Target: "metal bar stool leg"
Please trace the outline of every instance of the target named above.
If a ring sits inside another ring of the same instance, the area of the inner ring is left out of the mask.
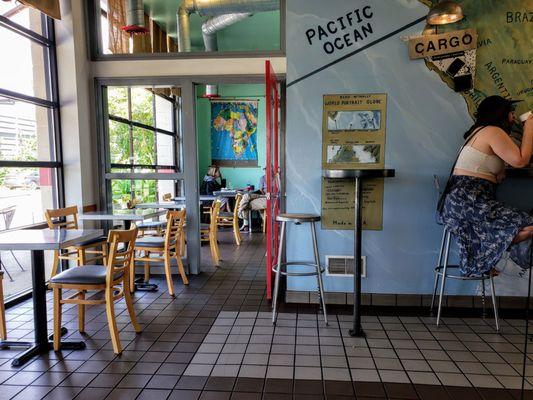
[[[439,253],[438,262],[436,268],[441,267],[443,259],[445,242],[446,232],[448,231],[444,227],[443,231]],[[437,292],[439,278],[439,274],[437,269],[435,270],[435,274],[434,287],[432,298],[430,312],[432,316],[434,312],[434,304]]]
[[[284,220],[281,225],[280,242],[279,241],[278,257],[277,264],[275,272],[275,280],[273,296],[272,301],[272,323],[275,324],[277,317],[277,300],[279,288],[279,284],[281,272],[282,255],[282,251],[285,238],[285,233],[286,223]]]
[[[438,304],[438,308],[436,325],[439,325],[442,307],[442,302],[444,291],[446,281],[446,277],[448,262],[451,236],[449,232],[446,232],[446,243],[445,248],[444,261],[442,271],[442,279],[441,283],[439,300]]]
[[[497,303],[495,292],[495,288],[494,283],[493,276],[491,273],[490,278],[490,285],[492,301],[493,302],[494,314],[495,321],[496,331],[499,332],[499,319]]]
[[[318,250],[316,230],[315,222],[311,222],[311,229],[313,245],[314,255],[316,267],[317,274],[317,278],[319,293],[319,303],[322,307],[324,316],[325,324],[328,325],[328,324],[325,299],[323,287],[322,270],[320,264],[320,259]]]

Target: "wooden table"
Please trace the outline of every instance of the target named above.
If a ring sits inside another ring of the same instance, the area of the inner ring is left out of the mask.
[[[47,314],[45,268],[44,255],[44,250],[58,250],[70,247],[79,243],[98,238],[104,233],[99,229],[66,230],[34,229],[26,229],[11,231],[0,234],[0,250],[31,250],[31,266],[33,299],[34,342],[24,342],[0,341],[0,349],[22,346],[29,348],[14,359],[11,364],[16,367],[22,365],[34,357],[43,354],[48,354],[49,350],[53,348],[53,343],[49,340],[47,330]],[[84,349],[87,345],[83,342],[72,342],[62,341],[61,349],[75,350]]]
[[[331,179],[354,179],[355,183],[355,210],[354,243],[354,297],[353,320],[353,327],[349,332],[351,336],[363,337],[364,333],[361,326],[361,275],[362,271],[361,258],[362,248],[361,250],[362,236],[362,181],[365,179],[395,177],[395,169],[367,169],[363,170],[357,169],[351,169],[349,170],[324,170],[324,177]]]
[[[183,201],[167,201],[165,202],[158,202],[140,203],[136,205],[135,204],[135,208],[142,209],[160,209],[171,210],[182,209],[186,208],[185,202]]]

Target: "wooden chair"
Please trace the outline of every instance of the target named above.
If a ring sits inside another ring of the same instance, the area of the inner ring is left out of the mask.
[[[0,271],[0,340],[4,340],[3,341],[7,340],[7,331],[6,324],[5,311],[5,307],[3,289],[3,271]]]
[[[150,262],[163,262],[164,266],[167,283],[170,296],[174,296],[174,289],[171,268],[171,259],[175,258],[178,266],[178,270],[185,285],[189,284],[187,276],[185,272],[182,260],[182,251],[183,229],[185,222],[185,210],[169,210],[166,215],[167,221],[166,223],[165,236],[161,238],[157,237],[149,237],[139,238],[135,245],[135,251],[143,253],[143,256],[134,257],[134,261],[144,262],[145,281],[148,282],[150,275]],[[134,289],[133,281],[134,279],[134,273],[130,277],[131,281],[130,288]],[[152,253],[160,254],[160,257],[151,257]]]
[[[200,228],[201,240],[203,242],[209,242],[213,263],[217,268],[220,264],[220,254],[217,241],[218,239],[218,219],[220,212],[220,208],[221,204],[219,200],[215,200],[211,208],[210,215],[210,224],[201,224]]]
[[[68,248],[63,251],[58,250],[54,251],[54,256],[51,277],[54,277],[58,272],[60,260],[72,260],[76,261],[78,266],[81,265],[91,264],[98,260],[102,260],[102,263],[105,264],[108,250],[107,245],[107,239],[103,236]],[[78,210],[77,205],[64,208],[56,209],[48,209],[44,212],[49,229],[78,229],[78,222],[77,218]],[[87,254],[95,255],[87,260]]]
[[[242,199],[243,195],[240,193],[238,193],[235,198],[235,204],[233,212],[219,212],[218,220],[217,223],[218,227],[232,227],[233,229],[235,241],[237,245],[241,245],[242,238],[240,234],[239,225],[238,209]]]
[[[134,246],[137,235],[137,228],[127,230],[110,230],[108,236],[109,254],[107,258],[107,265],[85,265],[71,268],[56,275],[51,280],[51,285],[53,289],[54,322],[53,346],[55,351],[59,351],[61,343],[61,314],[62,304],[77,304],[78,308],[80,332],[84,332],[84,311],[86,305],[105,304],[108,322],[114,353],[119,355],[122,351],[116,320],[114,302],[124,298],[133,327],[137,333],[142,332],[135,316],[129,285],[133,262]],[[85,299],[86,292],[93,290],[104,292],[104,299]],[[72,296],[62,299],[62,289],[77,291]]]

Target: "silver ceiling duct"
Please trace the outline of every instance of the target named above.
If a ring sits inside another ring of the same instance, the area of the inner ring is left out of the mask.
[[[178,51],[183,52],[191,52],[190,25],[190,14],[196,13],[202,16],[217,16],[226,14],[247,13],[253,13],[267,11],[279,10],[279,0],[184,0],[177,11],[177,23]]]
[[[144,11],[143,0],[126,0],[126,26],[131,26],[144,27]]]

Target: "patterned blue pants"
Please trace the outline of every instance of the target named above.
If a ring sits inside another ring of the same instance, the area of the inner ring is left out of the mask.
[[[452,176],[450,188],[445,200],[442,212],[438,217],[439,222],[444,224],[457,239],[460,253],[460,265],[461,273],[466,276],[479,276],[490,271],[502,257],[505,251],[510,250],[510,259],[523,269],[530,268],[530,257],[531,241],[526,241],[516,244],[512,244],[512,240],[520,230],[527,226],[533,225],[533,217],[525,212],[501,203],[494,198],[497,185],[484,179],[466,176]]]

